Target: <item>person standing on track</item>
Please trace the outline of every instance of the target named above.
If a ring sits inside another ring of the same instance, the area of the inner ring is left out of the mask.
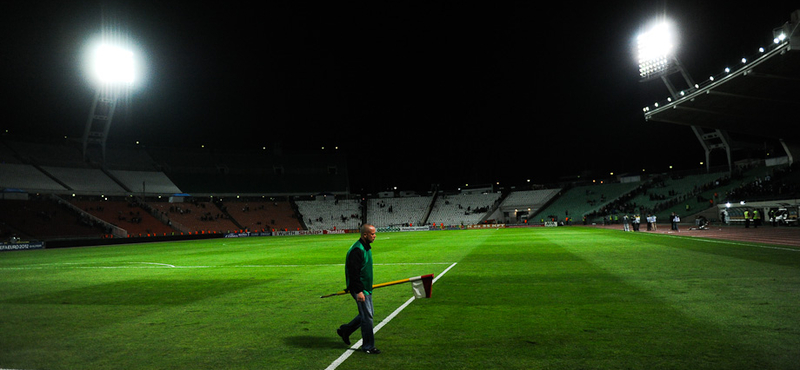
[[[373,279],[373,267],[371,245],[376,237],[376,229],[373,225],[365,224],[360,229],[361,238],[349,248],[346,258],[345,270],[347,289],[356,302],[358,310],[358,315],[348,323],[342,325],[337,329],[337,333],[346,344],[350,345],[349,336],[360,327],[363,341],[361,350],[369,354],[381,354],[380,350],[375,347],[373,324],[374,311],[372,299]]]
[[[749,228],[750,224],[750,214],[749,210],[746,209],[743,214],[744,218],[745,226],[745,228]]]
[[[671,217],[671,229],[674,231],[679,231],[678,225],[680,222],[680,217],[674,212],[672,212]]]

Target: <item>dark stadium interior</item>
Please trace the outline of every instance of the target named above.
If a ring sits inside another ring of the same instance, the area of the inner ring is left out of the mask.
[[[4,114],[0,134],[0,237],[56,239],[222,233],[240,230],[303,230],[347,228],[376,216],[390,225],[479,222],[536,223],[550,219],[601,222],[606,213],[653,212],[665,218],[677,210],[689,217],[707,209],[716,220],[719,201],[796,199],[798,179],[793,161],[800,153],[797,133],[799,50],[789,50],[723,85],[645,117],[642,110],[669,95],[660,81],[639,82],[631,42],[643,24],[663,14],[681,25],[680,59],[696,81],[759,56],[758,47],[772,48],[773,30],[785,24],[798,6],[787,1],[731,7],[729,2],[664,1],[649,5],[633,1],[544,8],[534,3],[314,4],[272,1],[256,10],[217,4],[41,1],[6,3],[0,19],[5,54],[0,66],[7,95],[0,101]],[[131,38],[144,55],[145,74],[139,84],[120,99],[108,136],[107,153],[82,152],[81,139],[95,92],[81,66],[88,40],[102,29]],[[709,168],[691,125],[731,132],[733,164],[727,168],[724,153],[714,151]],[[423,199],[418,202],[369,203],[390,196]],[[315,208],[319,198],[333,210]],[[404,220],[395,217],[407,210],[413,215]]]

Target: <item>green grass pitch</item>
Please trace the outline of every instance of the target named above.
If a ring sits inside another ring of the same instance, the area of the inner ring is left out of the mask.
[[[377,283],[430,273],[438,275],[453,263],[458,263],[433,286],[433,298],[416,300],[376,334],[376,344],[384,353],[374,356],[356,352],[337,368],[341,369],[798,369],[800,354],[800,250],[581,227],[380,233],[373,247]],[[346,250],[358,236],[352,234],[298,237],[265,237],[12,252],[0,253],[0,369],[324,369],[348,349],[335,334],[336,328],[356,315],[350,296],[318,297],[344,288],[343,263]],[[375,290],[376,325],[412,296],[409,283]]]

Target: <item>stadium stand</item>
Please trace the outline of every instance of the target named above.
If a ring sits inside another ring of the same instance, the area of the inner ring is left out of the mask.
[[[231,217],[224,209],[217,206],[214,202],[194,200],[190,202],[170,203],[165,201],[159,202],[148,202],[148,205],[152,207],[157,213],[165,217],[171,225],[181,232],[188,233],[225,233],[239,231],[241,228],[232,221]]]
[[[749,169],[736,178],[726,190],[723,198],[723,202],[731,201],[736,202],[747,199],[751,200],[764,200],[780,198],[785,199],[797,199],[800,188],[800,171],[793,170],[789,165],[771,168],[757,167]]]
[[[99,238],[111,232],[90,218],[77,213],[48,197],[40,196],[25,200],[0,200],[0,227],[3,240],[12,235],[24,238]]]
[[[770,167],[759,165],[755,166],[743,166],[730,176],[724,175],[717,180],[704,184],[698,184],[698,190],[682,197],[683,201],[673,205],[658,214],[666,214],[673,212],[682,215],[688,215],[692,216],[702,213],[712,222],[719,222],[719,213],[714,205],[724,204],[730,202],[735,206],[728,211],[732,221],[741,221],[743,209],[737,207],[740,201],[745,200],[749,202],[777,200],[787,201],[800,198],[800,173],[791,166],[785,165]],[[689,210],[685,209],[688,204]]]
[[[533,190],[512,192],[503,202],[501,206],[503,208],[509,208],[513,207],[524,208],[545,204],[562,190],[558,188],[555,189]]]
[[[82,193],[95,193],[106,194],[123,195],[128,192],[107,175],[101,169],[60,167],[48,166],[42,166],[42,169],[61,181],[71,190]]]
[[[98,218],[127,231],[128,236],[133,237],[159,236],[172,235],[176,230],[167,225],[147,210],[143,209],[137,201],[132,199],[120,200],[106,200],[96,197],[82,197],[79,199],[70,199],[69,201],[80,209]]]
[[[517,218],[515,214],[518,210],[522,211],[520,214],[528,215],[528,218],[536,214],[543,207],[556,197],[562,189],[557,188],[553,189],[531,190],[511,192],[503,201],[500,206],[500,210],[511,217]],[[515,219],[513,223],[519,221]]]
[[[183,193],[163,172],[149,171],[110,170],[114,177],[134,193],[146,193],[169,194]]]
[[[710,173],[712,174],[686,175],[675,175],[671,176],[661,175],[651,177],[647,181],[637,182],[638,186],[627,193],[620,196],[589,215],[591,221],[599,221],[599,217],[624,213],[644,215],[653,213],[663,220],[674,211],[673,207],[680,205],[684,208],[679,210],[682,215],[687,208],[694,209],[697,204],[691,200],[697,193],[725,177],[722,173]],[[709,204],[699,206],[707,207]]]
[[[302,226],[290,202],[285,200],[258,200],[256,201],[248,200],[243,201],[225,202],[226,210],[237,223],[247,230],[254,231],[287,230],[301,230]]]
[[[443,225],[451,226],[476,224],[492,216],[502,222],[540,221],[552,218],[561,221],[568,216],[577,224],[585,214],[590,222],[599,222],[609,214],[655,212],[661,221],[674,211],[689,221],[698,212],[706,212],[706,217],[714,222],[715,205],[727,201],[763,199],[797,199],[800,174],[789,165],[766,167],[763,161],[737,164],[736,173],[664,174],[645,176],[643,181],[584,185],[570,184],[568,188],[459,194],[422,195],[381,193],[375,198],[349,199],[345,160],[336,153],[288,154],[267,151],[217,152],[213,150],[114,146],[108,148],[105,164],[84,160],[75,142],[10,140],[8,136],[0,136],[0,188],[3,200],[0,233],[36,237],[44,240],[78,238],[103,238],[109,234],[137,236],[200,233],[225,233],[231,231],[356,229],[365,221],[380,227]],[[189,202],[173,203],[167,199],[179,195]],[[732,218],[740,217],[740,209],[731,209]]]
[[[356,199],[336,199],[331,196],[317,196],[315,200],[296,200],[295,202],[308,230],[356,229],[363,223],[361,219],[362,215],[362,208],[360,200]]]
[[[66,187],[56,181],[32,165],[28,164],[4,163],[0,165],[0,188],[12,188],[21,189],[29,193],[35,193],[39,192],[46,193],[69,191]]]
[[[377,227],[411,226],[423,224],[426,212],[432,205],[433,196],[420,196],[416,197],[407,197],[387,198],[369,199],[367,210],[367,221]]]
[[[610,183],[576,186],[564,191],[551,203],[529,218],[538,221],[543,219],[547,220],[554,218],[557,220],[564,220],[568,214],[571,219],[580,220],[584,214],[592,214],[597,212],[640,185],[639,181],[631,183]]]
[[[442,195],[437,197],[426,223],[446,226],[465,225],[477,224],[492,210],[496,202],[500,199],[501,193],[488,193],[484,194],[478,193],[476,194]]]
[[[732,176],[726,172],[671,174],[662,174],[649,177],[643,181],[634,182],[576,186],[567,190],[546,208],[537,215],[537,219],[554,219],[563,222],[568,212],[574,222],[581,222],[582,215],[587,215],[587,223],[619,222],[618,218],[623,214],[637,214],[644,216],[652,213],[662,222],[669,219],[672,212],[682,217],[692,219],[701,213],[712,222],[719,221],[715,205],[734,199],[738,202],[737,192],[742,190],[748,200],[777,199],[796,199],[800,175],[793,177],[791,167],[787,166],[766,167],[762,165],[753,167],[741,166]],[[763,198],[746,190],[754,187],[768,187]],[[740,211],[734,210],[731,215],[735,216]],[[781,179],[775,183],[772,179]],[[789,181],[781,181],[787,177]]]

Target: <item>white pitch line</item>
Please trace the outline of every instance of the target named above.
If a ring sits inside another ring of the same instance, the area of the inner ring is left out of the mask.
[[[361,347],[363,339],[361,339],[347,350],[338,358],[331,363],[325,370],[335,370],[340,365],[356,351]],[[401,312],[417,298],[413,296],[382,321],[373,329],[373,333],[376,333],[387,324]],[[451,265],[435,278],[432,282],[433,285],[440,278],[458,263],[452,263]]]
[[[148,265],[153,265],[167,267],[174,268],[177,266],[170,264],[161,263],[149,262],[139,262],[137,263]],[[136,263],[138,262],[133,262]]]

